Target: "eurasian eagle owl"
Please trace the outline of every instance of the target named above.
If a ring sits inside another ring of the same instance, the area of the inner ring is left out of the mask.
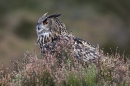
[[[43,47],[44,48],[50,43],[52,44],[59,39],[59,36],[61,36],[67,40],[68,42],[70,38],[70,37],[69,33],[68,33],[64,23],[61,21],[60,21],[58,17],[61,15],[59,14],[46,15],[48,14],[46,13],[41,17],[40,17],[36,26],[36,31],[38,36],[37,41],[38,44],[40,48],[42,53],[44,52],[44,51]],[[73,44],[72,49],[74,50],[72,50],[74,54],[74,57],[84,61],[87,62],[88,60],[92,60],[98,57],[99,57],[99,53],[96,48],[96,47],[85,41],[77,37],[73,36],[72,37],[73,41],[74,39],[72,46]],[[52,47],[55,48],[55,46]],[[49,48],[48,46],[47,48]]]

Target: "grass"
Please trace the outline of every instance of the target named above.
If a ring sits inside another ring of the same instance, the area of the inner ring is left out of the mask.
[[[47,52],[40,57],[39,58],[36,52],[32,53],[34,54],[28,52],[28,50],[25,54],[25,58],[12,61],[11,61],[14,68],[12,69],[4,69],[2,64],[1,66],[0,69],[0,86],[129,86],[130,84],[130,61],[126,57],[122,55],[122,56],[117,53],[114,55],[110,55],[104,56],[101,52],[100,55],[100,59],[99,57],[96,61],[87,63],[82,63],[75,59],[72,53],[71,52],[71,42],[67,44],[63,42],[59,42],[59,47],[56,48],[56,53],[52,55],[48,50]],[[66,45],[67,45],[67,47],[63,47]]]

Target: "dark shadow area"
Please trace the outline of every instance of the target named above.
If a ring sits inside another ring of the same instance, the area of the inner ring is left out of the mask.
[[[19,25],[20,26],[16,27],[16,30],[15,28],[14,32],[19,38],[26,39],[30,39],[34,37],[33,35],[35,32],[35,24],[27,20],[23,19]]]

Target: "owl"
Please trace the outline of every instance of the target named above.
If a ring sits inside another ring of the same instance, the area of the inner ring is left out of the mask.
[[[65,26],[64,23],[63,23],[57,18],[61,15],[60,14],[56,14],[50,15],[48,16],[46,12],[41,18],[39,18],[36,28],[36,30],[38,37],[38,46],[40,44],[43,45],[47,43],[52,42],[53,39],[56,39],[59,35],[63,35],[67,34],[67,31]],[[41,44],[40,40],[42,39],[42,44]]]
[[[56,47],[57,47],[56,44],[59,40],[60,42],[60,37],[64,38],[65,40],[65,42],[69,42],[71,38],[72,40],[73,38],[72,46],[72,50],[75,58],[78,59],[83,60],[81,61],[87,62],[87,61],[95,59],[99,57],[99,53],[96,47],[88,42],[82,39],[69,34],[67,31],[67,30],[64,23],[61,20],[60,22],[59,16],[62,14],[57,14],[47,15],[47,13],[46,13],[41,17],[40,17],[36,26],[36,30],[38,38],[37,39],[37,43],[40,48],[42,54],[43,53],[45,52],[45,48],[47,50],[51,50],[49,51],[54,52]]]

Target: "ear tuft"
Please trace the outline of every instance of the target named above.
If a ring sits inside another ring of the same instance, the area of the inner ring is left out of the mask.
[[[46,18],[47,20],[47,16],[48,12],[46,13],[41,17],[39,18],[38,23],[40,23],[40,22],[45,20]]]
[[[53,14],[49,16],[46,18],[50,18],[54,17],[55,18],[60,16],[62,14]]]
[[[42,16],[47,16],[48,12],[47,12]]]

